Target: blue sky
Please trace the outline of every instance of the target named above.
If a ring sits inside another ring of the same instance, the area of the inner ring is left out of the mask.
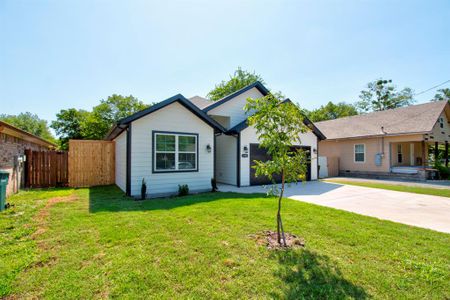
[[[209,1],[36,1],[0,0],[0,113],[15,114],[29,110],[50,121],[59,110],[71,107],[89,109],[112,93],[131,94],[147,103],[163,100],[179,92],[188,97],[195,95],[205,96],[212,87],[233,72],[238,66],[261,74],[270,88],[281,92],[310,110],[329,101],[356,102],[359,92],[367,82],[380,77],[393,79],[400,88],[408,86],[418,92],[450,79],[450,1]],[[418,103],[427,101],[434,95],[433,90],[418,97]]]

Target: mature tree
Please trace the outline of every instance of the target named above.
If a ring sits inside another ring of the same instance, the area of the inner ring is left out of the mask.
[[[256,176],[265,176],[274,181],[274,176],[281,175],[281,187],[280,191],[275,184],[272,189],[278,194],[277,229],[277,238],[280,245],[286,246],[286,241],[281,216],[281,203],[286,183],[297,182],[301,179],[305,179],[306,169],[306,154],[301,150],[294,150],[293,145],[301,144],[300,138],[300,134],[309,130],[303,123],[303,114],[299,107],[290,102],[283,102],[273,94],[257,99],[248,98],[245,108],[246,112],[255,112],[248,119],[249,125],[254,126],[258,135],[261,147],[265,148],[271,158],[267,161],[255,161]]]
[[[445,100],[450,101],[450,88],[445,88],[443,89],[439,89],[432,100],[433,101],[440,101]]]
[[[239,66],[232,76],[231,74],[229,80],[225,80],[215,86],[215,88],[208,93],[207,97],[211,100],[216,101],[236,91],[257,81],[259,81],[264,84],[262,77],[254,72],[253,73],[242,69]]]
[[[338,102],[340,103],[335,104],[330,101],[325,105],[323,105],[319,108],[315,109],[311,111],[306,111],[306,114],[311,121],[316,122],[327,120],[331,120],[344,117],[356,115],[358,114],[358,112],[354,105],[343,102]]]
[[[410,105],[414,102],[413,97],[413,90],[409,88],[405,88],[400,91],[397,91],[396,86],[392,84],[392,80],[379,79],[372,82],[368,83],[366,90],[361,91],[359,96],[360,100],[356,104],[359,110],[363,112],[374,111],[379,111],[401,107]]]
[[[17,115],[12,115],[0,114],[0,120],[1,120],[23,130],[40,137],[51,142],[55,142],[55,138],[51,133],[48,126],[47,121],[39,118],[36,114],[33,114],[29,112],[24,112],[26,113],[21,113]]]
[[[132,96],[123,96],[114,94],[105,100],[101,100],[99,105],[95,106],[91,112],[83,110],[78,110],[73,108],[65,110],[61,110],[57,115],[57,120],[52,122],[51,126],[56,132],[60,139],[60,148],[67,149],[69,139],[103,139],[115,122],[149,106]]]
[[[59,137],[59,144],[60,148],[65,150],[68,149],[68,143],[69,139],[82,139],[85,137],[83,133],[83,128],[90,113],[84,110],[78,110],[73,108],[69,108],[71,109],[61,110],[56,116],[57,120],[52,122],[51,126]]]

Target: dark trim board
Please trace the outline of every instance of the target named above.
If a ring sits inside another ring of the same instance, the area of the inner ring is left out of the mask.
[[[153,105],[148,108],[138,112],[128,117],[122,119],[117,122],[115,126],[111,129],[106,138],[108,140],[112,140],[116,138],[120,133],[120,129],[131,123],[136,120],[159,110],[173,103],[178,102],[191,112],[210,126],[217,132],[224,132],[225,128],[218,123],[181,94],[176,95],[158,103]]]
[[[126,130],[126,194],[127,196],[131,196],[131,150],[132,132],[132,128],[131,123]]]
[[[176,173],[182,173],[199,172],[199,134],[197,133],[181,132],[163,131],[153,130],[152,133],[152,173],[155,174]],[[156,134],[163,134],[184,135],[191,135],[196,136],[196,149],[197,147],[196,156],[196,166],[195,170],[171,170],[167,171],[157,170],[155,168],[155,146],[156,140],[155,138]]]
[[[241,135],[242,134],[238,133],[237,138],[237,187],[240,187],[241,185],[241,153],[240,149],[241,143]]]
[[[269,91],[261,82],[257,81],[256,82],[245,87],[219,100],[203,109],[204,112],[207,112],[225,103],[239,95],[253,88],[255,88],[259,90],[263,96],[266,96],[269,92]]]
[[[313,122],[309,120],[306,116],[303,116],[303,121],[304,125],[311,129],[311,130],[316,136],[319,140],[325,140],[326,138],[324,134],[315,126]],[[247,118],[227,131],[226,134],[236,134],[244,130],[249,127],[248,122],[248,118]],[[282,102],[283,103],[292,103],[291,99],[287,99]]]

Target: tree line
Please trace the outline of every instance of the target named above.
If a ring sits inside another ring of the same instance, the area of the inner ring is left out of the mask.
[[[113,94],[106,99],[102,99],[99,104],[93,107],[91,111],[73,108],[60,110],[56,116],[56,120],[50,123],[29,112],[12,115],[0,114],[0,119],[12,125],[50,141],[58,144],[60,149],[67,149],[69,139],[103,139],[115,122],[152,105],[144,103],[132,95],[128,96]],[[374,111],[378,111],[411,105],[415,102],[413,89],[406,87],[399,90],[392,80],[381,78],[368,83],[359,95],[359,99],[354,103],[330,101],[316,109],[310,110],[302,109],[304,115],[314,122],[341,118]],[[237,67],[237,70],[226,79],[217,84],[207,95],[208,100],[216,101],[256,81],[265,82],[261,75]],[[450,100],[450,88],[445,88],[438,91],[431,101]],[[284,98],[281,92],[273,93],[278,98]],[[58,138],[57,140],[52,134],[50,128],[54,130]]]

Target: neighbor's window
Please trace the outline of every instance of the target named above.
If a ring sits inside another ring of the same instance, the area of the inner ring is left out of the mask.
[[[365,162],[365,145],[363,144],[355,144],[354,147],[354,158],[355,162]]]
[[[403,161],[402,146],[403,145],[399,144],[397,146],[397,159],[398,163],[402,163]]]
[[[441,128],[445,127],[442,125],[444,125],[444,121],[442,117],[440,119],[439,117],[440,128]]]
[[[187,134],[155,133],[155,145],[154,147],[155,151],[154,156],[155,162],[154,171],[182,171],[197,170],[197,135]]]

